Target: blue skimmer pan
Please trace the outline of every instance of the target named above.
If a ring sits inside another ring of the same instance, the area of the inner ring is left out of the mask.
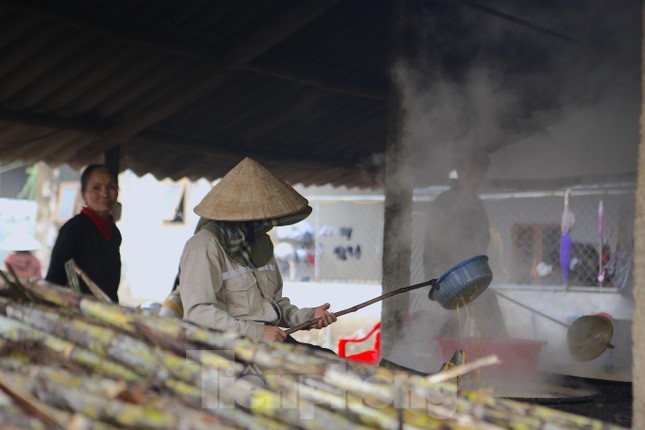
[[[479,255],[464,261],[458,264],[443,274],[432,287],[428,294],[428,298],[438,302],[443,308],[451,310],[466,305],[471,302],[476,298],[488,287],[493,277],[492,272],[488,264],[488,257],[484,255]]]

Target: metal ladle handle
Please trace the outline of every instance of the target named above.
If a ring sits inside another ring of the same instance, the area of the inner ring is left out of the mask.
[[[551,321],[561,325],[567,328],[571,326],[563,322],[541,312],[522,303],[496,290],[492,290],[496,293],[495,294],[515,304],[536,314]]]
[[[338,317],[358,310],[365,307],[393,296],[402,293],[430,285],[437,287],[437,279],[431,279],[431,280],[405,287],[400,288],[354,306],[337,312],[333,312],[334,315]],[[297,331],[308,328],[318,322],[321,318],[315,318],[287,329],[285,334],[289,335]]]
[[[492,290],[496,293],[495,294],[515,304],[536,314],[540,316],[558,324],[564,327],[568,330],[571,329],[571,325],[565,323],[528,306],[496,290]],[[609,349],[613,349],[616,347],[609,341],[603,344]]]

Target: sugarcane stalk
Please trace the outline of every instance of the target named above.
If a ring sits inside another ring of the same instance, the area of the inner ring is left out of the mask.
[[[52,406],[70,409],[96,420],[109,420],[123,428],[152,428],[156,429],[177,428],[189,429],[234,428],[233,423],[197,408],[191,408],[168,397],[147,393],[136,403],[120,401],[126,388],[121,382],[90,375],[76,376],[65,370],[46,366],[34,366],[27,371],[29,375],[25,377],[22,371],[21,376],[13,375],[37,395],[48,400]]]
[[[70,258],[64,265],[69,287],[77,294],[81,294],[81,288],[77,273],[75,269],[76,267],[74,260]]]
[[[142,335],[153,343],[179,353],[185,354],[189,352],[197,351],[200,347],[182,339],[168,334],[168,330],[163,330],[164,325],[155,324],[160,321],[141,314],[133,314],[123,311],[122,307],[87,301],[82,304],[81,309],[87,316],[98,317],[104,322],[126,331],[133,335]],[[196,382],[200,368],[190,360],[158,349],[155,354],[164,366],[172,373],[184,380]],[[215,348],[211,351],[201,351],[188,355],[201,365],[237,372],[241,371],[243,366],[233,361],[234,357],[228,358],[221,354],[217,354],[218,350]],[[180,337],[181,331],[177,330],[173,334]],[[164,324],[172,320],[163,319]],[[162,330],[158,330],[161,325]]]
[[[46,425],[41,421],[31,415],[14,403],[9,404],[4,404],[0,405],[0,415],[2,424],[0,424],[0,429],[5,430],[46,430]]]
[[[146,406],[158,410],[163,410],[176,417],[177,417],[177,428],[186,429],[203,430],[220,429],[238,429],[239,427],[234,419],[219,414],[219,410],[208,410],[202,407],[190,408],[185,405],[175,401],[171,398],[164,396],[151,396],[147,400]],[[236,414],[239,420],[243,414],[241,410],[240,413]]]
[[[79,303],[79,309],[84,315],[101,321],[124,330],[138,333],[143,324],[152,330],[145,331],[149,333],[153,332],[159,334],[158,339],[150,339],[154,342],[158,342],[164,339],[171,339],[175,341],[200,342],[200,338],[219,341],[240,339],[240,336],[234,333],[214,332],[205,330],[195,325],[189,324],[181,320],[145,315],[134,312],[124,307],[90,300]],[[230,349],[228,344],[217,344],[209,343],[208,346],[214,346],[218,349]],[[181,349],[181,345],[177,347]]]
[[[310,349],[302,345],[294,345],[285,343],[273,342],[257,341],[247,338],[238,338],[232,346],[235,352],[235,356],[240,360],[247,363],[253,363],[261,368],[268,369],[274,369],[278,368],[290,374],[297,374],[310,376],[323,374],[327,366],[331,364],[336,364],[353,368],[359,368],[352,363],[331,354],[312,354]]]
[[[311,409],[315,407],[316,416],[325,413],[329,408],[333,411],[345,411],[345,417],[339,416],[328,416],[325,421],[332,423],[334,429],[344,428],[349,429],[362,428],[366,424],[372,424],[380,419],[382,415],[366,406],[361,399],[335,387],[330,387],[322,390],[320,385],[312,386],[298,382],[294,378],[279,376],[265,378],[271,388],[283,393],[293,401],[306,401]]]
[[[305,399],[301,398],[297,399],[292,396],[287,396],[262,388],[252,387],[248,401],[250,405],[249,408],[254,414],[258,414],[276,419],[295,427],[311,430],[328,430],[330,426],[333,428],[343,428],[344,426],[335,427],[338,423],[343,421],[342,417],[333,421],[326,419],[313,419],[309,418],[301,419],[300,414],[300,410],[307,409],[312,410],[316,407]]]
[[[278,377],[274,379],[266,378],[270,386],[284,389],[286,395],[291,396],[295,394],[298,398],[307,400],[316,406],[316,416],[321,415],[325,416],[328,410],[336,412],[342,410],[351,423],[350,428],[365,425],[370,427],[387,428],[420,429],[469,428],[492,428],[480,422],[469,423],[461,417],[452,417],[453,409],[440,408],[428,403],[428,397],[422,396],[417,396],[416,400],[406,398],[413,394],[410,380],[394,378],[386,384],[376,384],[383,390],[389,393],[379,400],[355,394],[345,388],[341,389],[335,386],[322,384],[318,381],[312,384],[300,380],[296,381],[291,378]],[[342,423],[330,416],[327,422],[333,422],[333,428],[340,427]],[[394,391],[401,392],[406,399],[393,399]],[[422,385],[428,385],[418,378]],[[349,381],[348,385],[352,385],[353,381]],[[453,391],[455,398],[457,393]],[[434,415],[428,414],[434,411]]]
[[[431,375],[427,377],[428,382],[433,383],[444,382],[454,378],[459,377],[472,371],[485,367],[502,363],[496,355],[488,355],[490,356],[483,357],[466,364],[460,365],[438,373]]]
[[[38,349],[32,352],[11,347],[11,342],[37,342],[60,356],[61,360],[54,356],[53,364],[65,362],[65,358],[82,369],[91,369],[91,375],[72,381],[68,372],[54,368],[29,374],[37,382],[32,393],[42,402],[46,398],[49,406],[70,407],[98,420],[110,419],[121,428],[143,427],[168,429],[170,424],[185,428],[202,428],[199,420],[218,426],[236,423],[245,428],[354,428],[360,425],[385,428],[523,428],[530,429],[553,425],[569,428],[608,428],[604,423],[540,407],[530,406],[491,398],[490,393],[467,393],[458,395],[454,386],[410,375],[399,382],[388,369],[373,368],[327,356],[305,353],[301,348],[286,344],[257,341],[231,333],[209,330],[183,321],[143,315],[130,308],[101,302],[46,283],[19,279],[22,288],[36,298],[66,308],[62,310],[5,302],[3,306],[10,317],[0,317],[0,348],[5,338],[10,342],[1,350],[0,369],[18,378],[23,372],[18,367],[36,368]],[[152,374],[157,381],[154,386],[141,386],[141,403],[123,402],[122,396],[136,394],[136,388],[120,383],[101,385],[91,381],[100,375],[138,382]],[[399,401],[404,393],[415,403],[433,396],[437,404],[402,409],[390,403]],[[268,385],[244,379],[243,365],[236,360],[253,366]],[[205,399],[228,402],[226,407],[203,410]],[[319,419],[306,420],[298,413],[303,408],[314,408]],[[443,420],[434,418],[449,410],[454,405],[458,410]],[[156,420],[165,414],[175,416],[175,421],[161,423]],[[333,371],[337,364],[344,364],[345,372]],[[28,377],[18,385],[30,388]],[[133,373],[130,379],[124,376],[124,369]],[[163,412],[157,415],[148,414],[153,409]],[[12,363],[8,357],[16,357],[22,360]],[[217,424],[213,424],[212,416],[218,417]],[[162,394],[153,394],[152,387]],[[47,333],[61,333],[59,337]]]
[[[70,260],[72,263],[71,267],[83,280],[92,294],[100,301],[107,303],[113,303],[113,300],[84,272],[81,268],[77,266],[73,260]]]
[[[248,430],[290,430],[294,427],[280,421],[264,416],[253,415],[237,408],[221,408],[217,410],[217,416],[220,416],[237,424],[241,428]]]
[[[238,372],[242,370],[241,365],[226,357],[213,351],[205,351],[195,352],[199,349],[199,345],[194,345],[182,338],[183,330],[168,319],[155,319],[145,315],[130,312],[121,307],[97,302],[86,301],[81,304],[80,310],[89,317],[97,318],[106,323],[126,331],[134,335],[142,335],[155,344],[178,353],[186,354],[203,366],[214,367],[224,370]],[[191,364],[189,359],[188,366],[194,367],[187,372],[186,365],[187,359],[162,352],[158,353],[167,368],[183,380],[196,383],[201,369],[197,364]]]
[[[175,421],[176,428],[191,429],[223,428],[228,429],[235,428],[234,422],[206,412],[198,408],[190,408],[170,398],[148,393],[136,403],[124,403],[119,400],[129,388],[122,382],[90,375],[76,376],[65,370],[46,366],[36,366],[17,368],[11,368],[11,363],[3,360],[1,368],[5,369],[10,368],[13,372],[12,377],[22,385],[38,393],[56,406],[70,408],[95,419],[106,419],[114,421],[121,427],[169,428],[173,421],[159,424],[154,411],[163,411],[166,420],[170,415]],[[104,411],[122,410],[117,418]]]
[[[150,342],[179,353],[185,353],[189,348],[198,349],[204,346],[218,352],[220,356],[225,357],[228,351],[232,351],[236,348],[252,348],[255,343],[251,340],[233,332],[225,332],[213,331],[179,320],[141,314],[123,307],[88,300],[80,303],[79,308],[84,315],[137,335],[144,335]],[[230,359],[225,365],[231,366]]]
[[[574,429],[620,429],[621,427],[611,425],[598,420],[552,409],[541,406],[533,405],[505,399],[497,399],[491,396],[489,392],[480,390],[466,392],[464,397],[459,399],[458,406],[458,411],[463,414],[475,415],[491,423],[507,428],[540,429],[547,427]]]
[[[35,329],[17,321],[0,315],[0,336],[7,340],[16,341],[29,340],[42,342],[45,347],[60,354],[73,362],[91,369],[96,372],[116,377],[120,377],[128,381],[138,381],[142,378],[128,368],[108,360],[103,359],[95,354],[72,343]]]
[[[160,350],[156,350],[155,355],[160,364],[180,381],[165,383],[168,388],[181,391],[177,393],[195,402],[195,394],[178,382],[182,381],[200,387],[202,375],[210,366],[237,374],[243,369],[242,365],[224,357],[216,354],[212,351],[202,351],[189,355],[197,361],[194,361]],[[153,329],[147,326],[147,330],[140,331],[143,326],[141,320],[147,320],[146,316],[139,314],[129,314],[118,306],[88,300],[81,303],[81,310],[89,316],[100,316],[101,320],[135,334],[149,334]],[[208,384],[201,386],[207,390]],[[194,351],[199,347],[194,346]],[[112,339],[107,336],[108,341]]]
[[[406,394],[405,403],[421,409],[425,412],[415,412],[413,408],[406,411],[403,415],[405,422],[423,427],[438,425],[435,419],[427,413],[432,412],[434,416],[443,419],[451,417],[456,405],[457,389],[453,384],[441,383],[428,383],[422,376],[409,375],[405,378],[401,378],[401,374],[392,372],[388,369],[376,368],[377,373],[365,379],[359,377],[355,374],[341,371],[328,367],[324,378],[325,382],[355,396],[360,399],[366,399],[377,404],[390,404],[396,401],[396,389]],[[395,419],[391,415],[390,420]]]
[[[0,367],[13,372],[20,372],[24,369],[28,369],[38,361],[41,355],[45,355],[49,364],[66,360],[61,354],[61,360],[57,360],[51,355],[58,353],[51,351],[44,354],[42,352],[46,347],[42,342],[37,344],[25,345],[19,342],[8,342],[0,337],[0,351],[4,355],[0,359]],[[159,386],[163,391],[174,395],[177,399],[190,406],[198,408],[202,404],[204,393],[202,387],[197,386],[169,377],[165,377],[162,381],[158,381]]]
[[[139,320],[133,319],[131,325],[134,331],[143,335],[154,344],[177,353],[183,354],[187,351],[193,349],[194,345],[184,340],[175,338],[152,327],[146,323]]]
[[[24,293],[29,294],[34,298],[32,301],[36,301],[37,299],[63,307],[79,308],[81,301],[86,299],[87,296],[77,294],[68,288],[56,285],[45,280],[36,280],[30,279],[22,285]]]
[[[233,428],[232,424],[200,409],[191,408],[168,397],[150,393],[144,393],[137,403],[127,403],[120,401],[125,386],[120,382],[93,376],[78,377],[62,369],[54,369],[50,367],[39,367],[32,371],[31,379],[48,386],[53,382],[56,386],[56,392],[60,396],[59,387],[73,387],[90,397],[95,396],[94,403],[88,402],[90,408],[102,399],[103,403],[90,412],[103,419],[113,419],[108,415],[104,415],[100,410],[123,409],[129,418],[123,418],[116,422],[123,425],[139,426],[133,421],[140,420],[142,424],[147,422],[147,419],[152,418],[153,424],[158,421],[150,411],[163,411],[163,415],[172,415],[175,419],[177,428],[195,429],[218,428]],[[157,427],[166,428],[168,423],[157,424]],[[50,392],[50,388],[46,388],[46,392]],[[127,408],[131,405],[137,408]]]
[[[282,369],[282,371],[292,374],[300,374],[312,376],[315,375],[321,375],[324,371],[323,363],[307,360],[297,356],[289,357],[284,353],[268,344],[262,344],[240,343],[234,347],[235,355],[239,360],[248,363],[253,363],[262,368],[267,369]]]
[[[150,376],[160,372],[159,366],[155,366],[155,357],[149,346],[139,339],[117,332],[113,329],[83,321],[78,316],[70,315],[64,317],[49,308],[38,307],[21,304],[12,304],[5,307],[6,315],[37,329],[52,334],[56,334],[69,341],[82,346],[99,355],[112,358],[134,369],[144,370],[143,375]],[[166,371],[157,376],[162,379],[168,376]]]
[[[36,328],[51,333],[60,333],[65,339],[85,347],[99,356],[113,358],[142,376],[151,377],[159,384],[165,384],[183,391],[182,395],[195,396],[194,392],[188,393],[186,388],[178,383],[182,381],[193,386],[199,386],[201,377],[207,369],[214,368],[239,374],[243,369],[243,365],[209,351],[199,351],[189,345],[185,347],[191,349],[190,360],[157,348],[152,348],[144,342],[130,335],[118,332],[110,328],[90,323],[79,318],[65,319],[61,320],[57,314],[49,310],[27,305],[8,305],[6,309],[7,314]],[[168,380],[170,374],[179,379],[176,384]]]
[[[16,404],[13,403],[8,405],[4,404],[0,407],[0,419],[2,423],[0,427],[3,430],[44,430],[48,428],[43,422],[28,414]],[[118,430],[118,428],[103,422],[92,421],[79,414],[72,414],[68,412],[59,410],[52,410],[52,413],[57,417],[59,421],[66,423],[66,429],[71,430]]]
[[[43,404],[27,392],[20,387],[13,383],[0,372],[0,388],[6,393],[22,408],[27,412],[43,422],[52,429],[66,430],[65,422],[59,421],[49,407]]]
[[[219,381],[219,389],[214,397],[211,393],[205,393],[203,407],[211,408],[214,414],[232,418],[237,422],[243,422],[250,423],[250,417],[255,418],[255,424],[250,428],[258,428],[260,422],[264,423],[270,428],[282,429],[294,427],[298,420],[296,411],[299,404],[287,401],[283,404],[281,394],[268,391],[259,378],[243,378],[224,378]],[[247,412],[253,415],[240,415],[240,412]]]
[[[60,369],[50,371],[47,375],[36,372],[34,377],[30,378],[13,375],[19,383],[33,393],[36,397],[46,399],[50,406],[60,409],[72,410],[94,420],[106,420],[123,428],[176,429],[176,418],[170,414],[163,411],[153,410],[144,406],[129,404],[113,399],[107,399],[83,389],[85,387],[83,378],[68,378],[64,371]]]
[[[24,290],[20,289],[15,283],[10,280],[8,274],[1,270],[0,271],[0,290],[4,295],[9,296],[14,296],[20,300],[29,300],[28,296],[26,295]]]

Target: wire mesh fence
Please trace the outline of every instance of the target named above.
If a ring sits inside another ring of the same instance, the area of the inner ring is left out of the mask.
[[[513,195],[492,195],[482,196],[490,219],[491,241],[489,252],[498,282],[523,285],[557,285],[611,287],[622,288],[628,284],[630,277],[633,245],[634,189],[629,187],[614,186],[594,189],[571,189],[569,196],[569,211],[563,224],[564,204],[564,193],[529,193]]]
[[[354,200],[327,199],[323,200],[311,200],[312,214],[304,221],[292,226],[274,228],[273,239],[276,258],[280,264],[283,278],[290,281],[313,281],[379,283],[381,278],[381,267],[383,235],[383,199],[372,200],[359,198]]]
[[[635,188],[631,185],[613,185],[593,188],[573,188],[569,190],[568,206],[575,220],[568,218],[565,228],[567,234],[563,236],[564,191],[484,194],[480,196],[489,218],[490,242],[487,254],[497,283],[524,285],[559,285],[621,288],[629,284],[631,270]],[[364,198],[311,200],[313,214],[306,220],[293,226],[280,227],[273,232],[276,257],[281,265],[284,278],[291,281],[310,281],[379,283],[381,280],[384,200],[373,196]],[[424,274],[423,259],[425,228],[428,221],[427,209],[441,190],[415,198],[413,209],[411,282],[421,282],[439,274]]]

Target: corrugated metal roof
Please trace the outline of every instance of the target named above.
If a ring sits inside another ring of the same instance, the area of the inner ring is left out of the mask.
[[[371,186],[380,183],[387,135],[389,68],[392,4],[388,1],[352,0],[228,0],[60,0],[0,0],[0,161],[67,163],[77,168],[100,157],[106,150],[119,145],[122,169],[176,179],[183,177],[214,179],[221,176],[245,155],[255,157],[291,183]],[[409,31],[420,31],[407,51],[430,39],[429,51],[442,50],[440,69],[458,81],[471,63],[487,60],[496,67],[503,63],[509,82],[525,100],[522,113],[505,121],[519,130],[518,124],[556,101],[561,82],[548,92],[520,86],[523,71],[547,62],[546,53],[572,41],[562,41],[562,34],[519,25],[485,10],[489,6],[535,18],[537,23],[595,24],[602,12],[580,1],[566,9],[557,2],[535,2],[528,6],[505,0],[491,1],[484,6],[468,0],[450,1],[408,2],[414,13]],[[481,41],[479,30],[495,28],[493,39]],[[440,37],[428,35],[428,22],[438,28]],[[556,30],[569,30],[573,37],[581,33],[560,25]],[[539,38],[539,45],[527,42]]]

